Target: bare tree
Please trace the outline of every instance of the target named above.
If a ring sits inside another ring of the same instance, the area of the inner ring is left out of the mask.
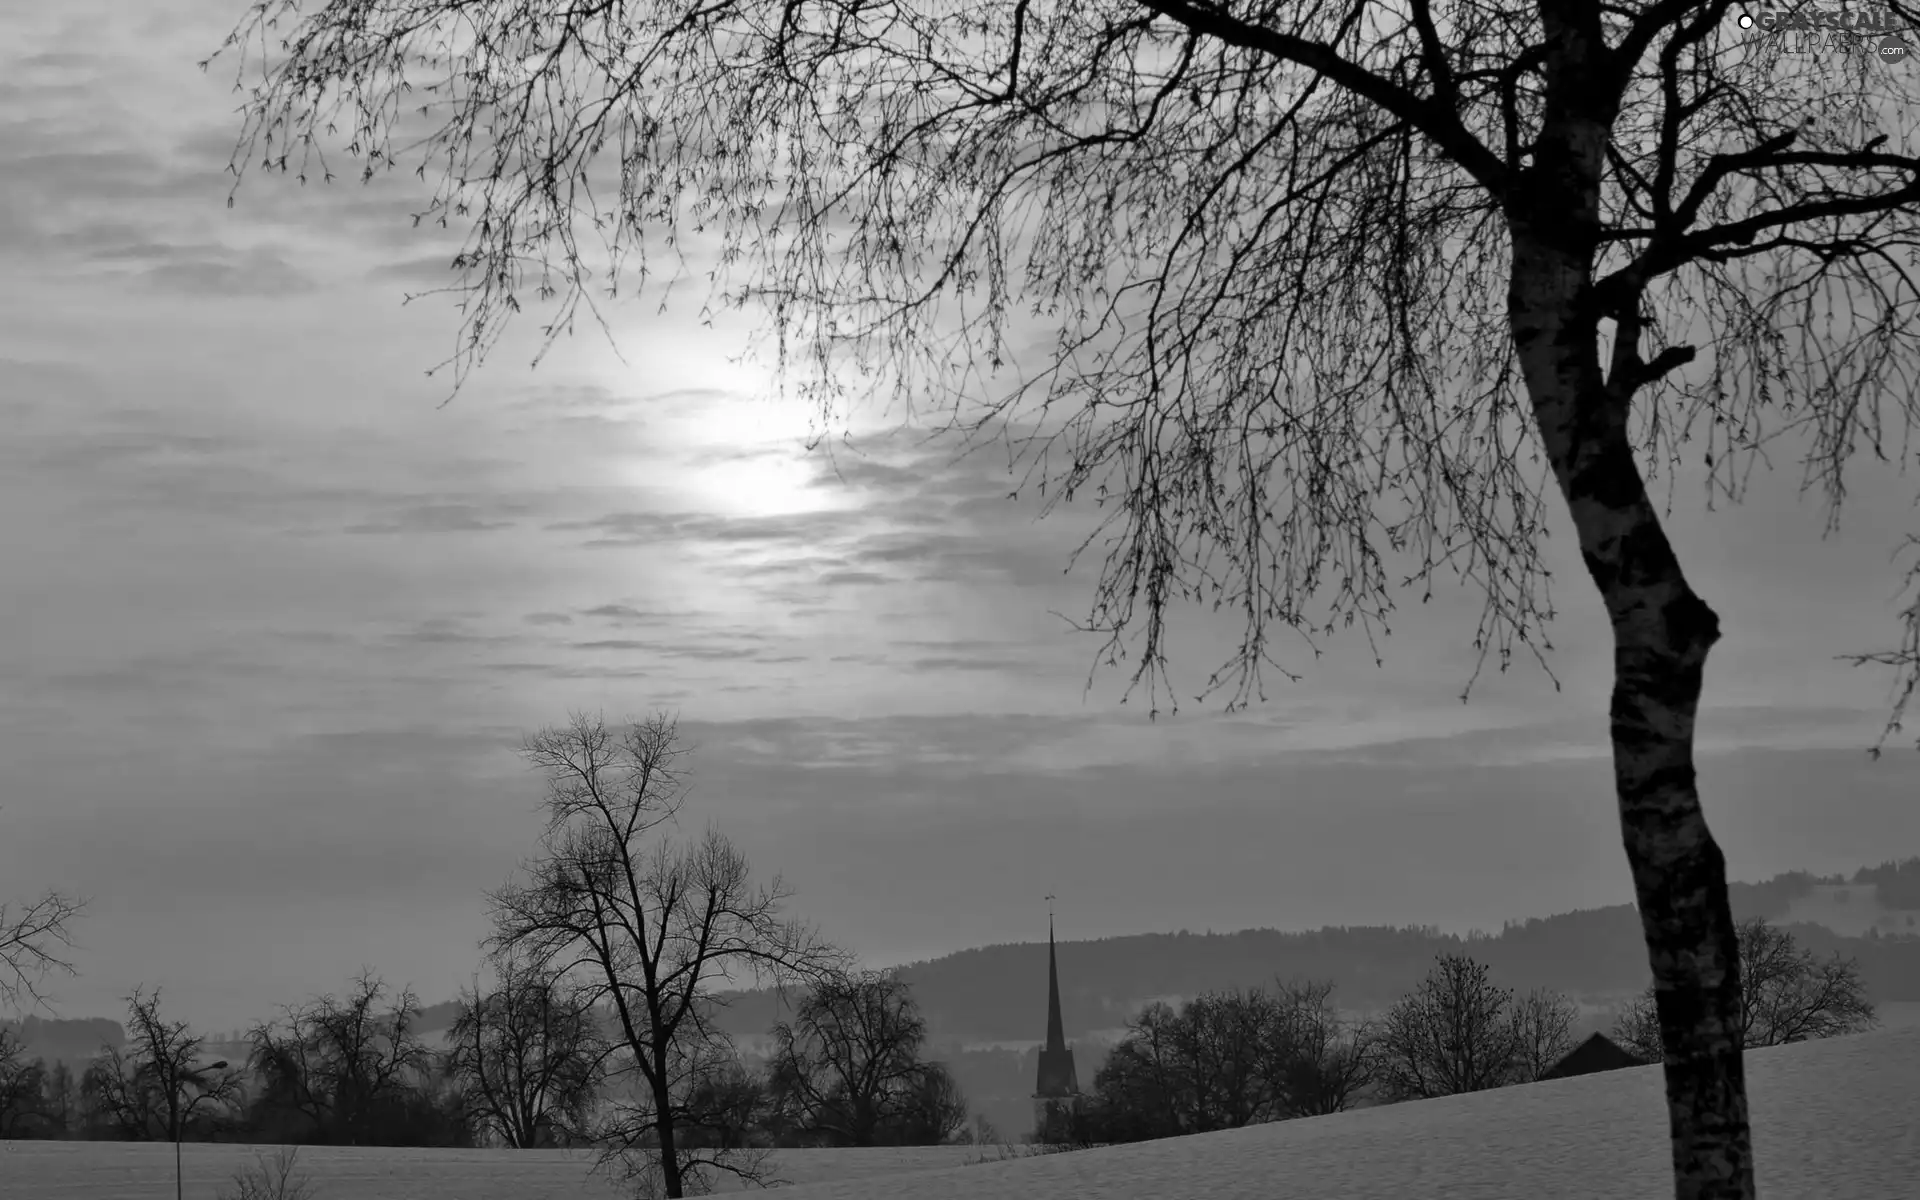
[[[189,1023],[162,1019],[159,988],[149,994],[137,989],[128,999],[129,1026],[127,1030],[136,1084],[157,1099],[151,1111],[161,1120],[159,1135],[168,1141],[181,1142],[194,1115],[203,1105],[211,1108],[230,1107],[239,1096],[239,1076],[229,1069],[208,1076],[200,1067],[205,1037],[192,1033]]]
[[[638,1085],[603,1128],[603,1165],[623,1165],[629,1182],[680,1198],[689,1186],[704,1187],[712,1170],[757,1180],[765,1170],[762,1157],[733,1149],[688,1146],[680,1138],[693,1088],[735,1059],[725,1036],[710,1020],[721,987],[744,978],[813,981],[846,966],[846,957],[805,926],[781,916],[789,892],[777,875],[768,886],[753,886],[746,858],[717,830],[678,844],[660,828],[677,815],[685,794],[684,746],[673,719],[659,714],[615,734],[599,719],[575,713],[566,727],[545,729],[528,739],[522,754],[547,777],[546,823],[539,854],[524,865],[524,877],[490,894],[495,930],[488,945],[495,953],[519,953],[540,969],[580,977],[585,999],[610,1007],[614,1021],[609,1071],[630,1076]]]
[[[1877,1020],[1854,961],[1834,955],[1823,961],[1797,944],[1790,933],[1757,917],[1740,922],[1738,930],[1743,989],[1739,1034],[1743,1047],[1748,1049],[1861,1032],[1874,1027]],[[1661,1031],[1651,987],[1623,1005],[1611,1029],[1614,1040],[1649,1061],[1657,1061],[1661,1053]]]
[[[239,1076],[231,1070],[210,1074],[199,1066],[205,1038],[193,1033],[186,1022],[164,1020],[160,1013],[160,992],[138,989],[129,997],[126,1051],[109,1045],[89,1065],[79,1086],[81,1107],[86,1122],[128,1140],[180,1142],[201,1108],[231,1117],[240,1097]]]
[[[687,1125],[675,1134],[689,1145],[703,1145],[732,1150],[748,1148],[757,1144],[752,1139],[764,1133],[763,1127],[772,1110],[773,1100],[766,1077],[736,1060],[724,1064],[696,1081],[686,1104]]]
[[[1741,1030],[1744,1047],[1755,1048],[1862,1032],[1877,1025],[1874,1006],[1868,999],[1855,961],[1835,954],[1823,961],[1798,945],[1790,933],[1757,917],[1742,922],[1739,928],[1744,987]]]
[[[1610,1032],[1611,1039],[1643,1060],[1649,1062],[1660,1061],[1663,1054],[1662,1034],[1653,986],[1649,985],[1644,991],[1620,1005],[1616,1011]]]
[[[588,1141],[592,1105],[597,1095],[607,1050],[588,991],[575,980],[545,972],[509,954],[495,961],[496,986],[482,993],[477,980],[472,991],[460,997],[460,1008],[449,1036],[448,1068],[464,1089],[468,1109],[511,1148],[551,1147]]]
[[[391,995],[384,981],[369,969],[362,970],[345,998],[327,994],[284,1010],[283,1021],[263,1023],[251,1031],[251,1066],[264,1080],[266,1097],[307,1118],[321,1137],[337,1145],[379,1145],[379,1129],[387,1116],[405,1103],[411,1090],[433,1077],[433,1055],[416,1029],[421,1012],[418,998],[410,987]]]
[[[280,1146],[271,1161],[263,1154],[256,1154],[254,1164],[236,1171],[232,1178],[232,1186],[222,1192],[222,1200],[314,1200],[315,1188],[304,1170],[295,1170],[299,1148],[295,1146]]]
[[[1579,1015],[1578,1006],[1566,996],[1550,989],[1536,989],[1514,998],[1509,1016],[1515,1052],[1511,1082],[1532,1082],[1560,1061],[1573,1049],[1572,1028]]]
[[[1182,1008],[1176,1041],[1186,1060],[1186,1076],[1192,1088],[1196,1132],[1240,1127],[1273,1119],[1277,1111],[1284,1054],[1281,1038],[1280,1011],[1275,996],[1259,989],[1204,992]]]
[[[77,1133],[81,1119],[79,1100],[79,1085],[69,1064],[64,1061],[56,1061],[46,1075],[44,1085],[44,1106],[42,1110],[49,1124],[56,1132],[56,1136],[67,1137]]]
[[[103,1046],[100,1053],[87,1065],[79,1086],[80,1107],[83,1119],[90,1128],[109,1131],[118,1138],[131,1141],[154,1140],[159,1137],[165,1119],[158,1114],[158,1097],[132,1055],[112,1046]]]
[[[1345,1019],[1331,1001],[1333,983],[1278,980],[1275,987],[1278,1004],[1278,1064],[1276,1096],[1277,1115],[1284,1117],[1307,1117],[1346,1111],[1372,1083],[1378,1066],[1375,1028],[1369,1022]]]
[[[50,1124],[51,1120],[45,1110],[47,1095],[47,1069],[43,1060],[27,1058],[25,1041],[10,1027],[0,1023],[0,1139],[20,1138],[33,1128]]]
[[[1151,1004],[1138,1015],[1095,1079],[1085,1140],[1128,1141],[1233,1128],[1266,1121],[1342,1111],[1372,1082],[1379,1062],[1370,1026],[1344,1019],[1331,1003],[1331,983],[1280,982],[1277,988],[1206,992],[1177,1011],[1163,1004]]]
[[[797,1127],[831,1145],[860,1147],[943,1139],[951,1130],[927,1108],[929,1099],[939,1100],[939,1087],[929,1078],[938,1069],[921,1058],[927,1028],[907,984],[892,972],[867,971],[829,977],[814,985],[801,1000],[793,1021],[776,1024],[772,1070],[784,1099],[793,1107]]]
[[[1714,494],[1736,501],[1761,450],[1790,433],[1835,518],[1858,450],[1886,456],[1919,417],[1920,292],[1907,264],[1920,216],[1914,75],[1875,63],[1870,42],[1808,58],[1790,38],[1739,27],[1732,0],[1414,0],[1403,6],[1263,0],[668,1],[648,6],[395,0],[257,0],[231,37],[247,96],[234,165],[333,176],[324,153],[341,142],[365,179],[408,158],[439,179],[420,217],[470,231],[455,268],[464,317],[454,380],[482,358],[529,287],[559,305],[546,339],[570,328],[599,259],[578,235],[601,237],[613,291],[629,251],[720,244],[709,300],[765,308],[780,356],[830,418],[856,378],[905,400],[952,397],[952,428],[999,436],[1049,501],[1096,490],[1107,509],[1105,567],[1087,622],[1157,701],[1166,676],[1166,612],[1187,599],[1238,609],[1246,636],[1208,683],[1241,703],[1259,694],[1274,630],[1384,632],[1399,587],[1423,595],[1447,570],[1486,597],[1474,646],[1505,669],[1516,647],[1545,661],[1547,493],[1557,490],[1614,636],[1613,785],[1661,1017],[1676,1196],[1751,1200],[1751,1142],[1738,1028],[1740,979],[1724,859],[1700,806],[1692,748],[1704,670],[1720,620],[1690,584],[1664,526],[1657,473],[1698,454]],[[1051,364],[999,385],[1015,307],[1059,323]],[[1903,610],[1899,649],[1851,657],[1896,670],[1890,737],[1920,676],[1920,597]]]
[[[1428,1098],[1500,1087],[1509,1083],[1519,1051],[1511,1014],[1513,992],[1491,983],[1487,966],[1470,958],[1452,954],[1441,956],[1415,990],[1391,1006],[1380,1023],[1379,1042],[1381,1083],[1393,1099]]]
[[[1091,1106],[1097,1117],[1097,1140],[1127,1142],[1202,1132],[1196,1094],[1178,1013],[1162,1001],[1151,1002],[1130,1020],[1126,1036],[1114,1047],[1093,1079]]]
[[[930,1145],[948,1143],[967,1127],[968,1115],[967,1101],[951,1071],[944,1062],[935,1061],[924,1064],[914,1081],[912,1102],[906,1106],[902,1124],[903,1140],[911,1144]]]

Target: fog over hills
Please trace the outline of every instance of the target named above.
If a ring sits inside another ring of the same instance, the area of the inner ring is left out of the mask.
[[[1644,942],[1633,906],[1619,905],[1510,922],[1498,933],[1451,934],[1429,927],[1341,926],[1300,933],[1262,929],[1158,933],[1058,942],[1063,1012],[1068,1029],[1082,1035],[1118,1029],[1149,1000],[1187,998],[1204,991],[1259,986],[1278,977],[1332,980],[1341,1005],[1362,1011],[1383,1007],[1414,985],[1438,954],[1461,951],[1487,963],[1506,987],[1558,989],[1594,1007],[1636,991],[1648,981]],[[1858,960],[1869,995],[1878,1002],[1920,1001],[1920,857],[1823,877],[1795,870],[1758,883],[1734,882],[1729,888],[1736,917],[1760,916],[1790,928],[1799,941],[1822,956],[1835,953]],[[977,1043],[1032,1045],[1042,1032],[1045,942],[983,946],[902,967],[937,1043],[953,1046]],[[51,1058],[84,1057],[121,1033],[114,1019],[45,1020],[34,1016],[25,1025],[31,1050]],[[717,1024],[750,1045],[784,1014],[776,993],[765,989],[725,993]],[[451,1026],[458,1004],[450,999],[424,1005],[418,1028],[433,1033]]]

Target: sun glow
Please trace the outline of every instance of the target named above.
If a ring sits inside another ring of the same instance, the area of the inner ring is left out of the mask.
[[[811,428],[805,414],[790,403],[707,397],[672,418],[677,441],[684,430],[686,448],[676,473],[690,500],[702,510],[733,516],[774,516],[842,507],[842,500],[832,483],[824,452],[807,449]]]

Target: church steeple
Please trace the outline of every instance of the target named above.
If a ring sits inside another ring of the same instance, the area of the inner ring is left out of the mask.
[[[1050,902],[1048,957],[1048,1006],[1046,1042],[1040,1053],[1037,1076],[1035,1099],[1044,1105],[1048,1102],[1068,1101],[1079,1095],[1074,1060],[1065,1040],[1059,992],[1053,921]]]

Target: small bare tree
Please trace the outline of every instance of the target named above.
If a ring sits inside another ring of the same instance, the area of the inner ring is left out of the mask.
[[[209,1074],[200,1068],[205,1037],[192,1033],[188,1022],[163,1020],[159,1010],[160,989],[148,994],[138,989],[128,998],[129,1023],[127,1031],[136,1085],[157,1099],[152,1111],[160,1120],[159,1136],[177,1143],[181,1141],[195,1113],[203,1107],[230,1108],[240,1095],[239,1075],[231,1069]]]
[[[725,1036],[711,1021],[718,988],[743,978],[812,982],[847,966],[847,957],[781,911],[790,893],[777,876],[765,887],[752,884],[746,857],[714,828],[685,844],[669,839],[661,826],[674,820],[684,799],[686,754],[674,719],[659,714],[616,734],[601,720],[574,713],[568,726],[540,731],[526,742],[522,754],[547,777],[546,824],[539,853],[524,865],[524,877],[490,894],[495,930],[488,944],[494,953],[519,953],[540,969],[580,977],[586,999],[612,1009],[611,1073],[631,1076],[637,1085],[603,1128],[603,1165],[623,1168],[628,1182],[678,1198],[719,1170],[753,1181],[764,1177],[764,1157],[744,1150],[686,1146],[678,1134],[690,1121],[688,1102],[695,1086],[735,1058]]]
[[[934,1128],[943,1122],[927,1119],[928,1075],[935,1067],[921,1059],[927,1028],[907,984],[892,972],[867,971],[829,977],[815,984],[802,999],[793,1020],[774,1026],[775,1048],[771,1072],[798,1128],[829,1145],[862,1147],[943,1138],[950,1130]]]
[[[79,1084],[70,1065],[64,1061],[56,1061],[46,1075],[44,1086],[44,1106],[42,1111],[50,1127],[61,1137],[73,1136],[78,1132],[81,1120],[79,1100]]]
[[[0,1023],[0,1139],[20,1138],[33,1128],[50,1126],[53,1120],[46,1110],[48,1073],[44,1060],[27,1058],[25,1041],[8,1025]]]
[[[1874,1007],[1868,998],[1855,961],[1835,954],[1824,961],[1798,945],[1790,933],[1757,917],[1740,923],[1740,950],[1744,986],[1741,1031],[1744,1047],[1755,1048],[1862,1032],[1878,1024]]]
[[[117,1138],[130,1141],[146,1141],[158,1138],[165,1119],[159,1115],[158,1097],[138,1068],[134,1055],[107,1044],[87,1065],[79,1085],[80,1110],[84,1121],[91,1129],[110,1131]]]
[[[691,1090],[686,1105],[687,1124],[675,1134],[689,1146],[709,1146],[729,1150],[746,1149],[760,1144],[753,1139],[764,1134],[764,1126],[774,1107],[766,1076],[747,1067],[744,1063],[734,1060],[720,1064],[719,1069],[704,1073]]]
[[[198,1067],[205,1041],[184,1022],[165,1020],[160,1013],[160,990],[137,989],[128,999],[127,1043],[124,1050],[107,1045],[88,1067],[81,1080],[81,1100],[91,1122],[111,1129],[127,1140],[181,1140],[194,1114],[204,1106],[231,1107],[240,1096],[239,1076],[230,1070],[210,1075]]]
[[[1510,1081],[1519,1050],[1511,1017],[1513,993],[1490,982],[1488,967],[1466,956],[1443,954],[1414,991],[1391,1006],[1380,1023],[1381,1084],[1392,1099],[1428,1098],[1501,1087]]]
[[[364,968],[345,997],[326,994],[301,1005],[286,1007],[283,1021],[262,1023],[251,1032],[251,1066],[265,1082],[265,1097],[304,1116],[323,1137],[337,1144],[374,1145],[382,1115],[403,1104],[410,1090],[433,1075],[433,1054],[417,1031],[421,1003],[410,987],[391,996],[382,978]]]
[[[478,983],[460,998],[460,1009],[449,1034],[448,1069],[464,1091],[468,1111],[511,1148],[559,1147],[585,1141],[607,1053],[589,990],[572,979],[538,969],[518,956],[508,955],[495,960],[495,987],[482,993]]]
[[[296,1170],[298,1146],[281,1146],[271,1161],[263,1154],[257,1154],[255,1164],[235,1172],[231,1185],[221,1191],[218,1200],[314,1200],[315,1190],[306,1172]]]
[[[1275,996],[1261,989],[1205,992],[1183,1006],[1178,1019],[1176,1043],[1185,1059],[1185,1076],[1191,1085],[1196,1132],[1239,1127],[1272,1119],[1277,1114],[1285,1059],[1280,1010]]]
[[[1515,1050],[1515,1058],[1511,1082],[1532,1082],[1565,1057],[1573,1049],[1572,1028],[1579,1015],[1578,1006],[1567,996],[1551,989],[1536,989],[1514,998],[1509,1016]]]
[[[1111,1052],[1094,1079],[1094,1094],[1112,1119],[1116,1140],[1171,1136],[1201,1131],[1197,1094],[1178,1011],[1162,1001],[1146,1004],[1129,1022],[1126,1036]]]
[[[1823,961],[1797,943],[1789,932],[1757,917],[1740,922],[1738,931],[1743,987],[1739,1032],[1743,1048],[1751,1049],[1866,1031],[1878,1023],[1855,962],[1835,954]],[[1613,1024],[1612,1039],[1649,1061],[1659,1061],[1663,1048],[1652,986],[1623,1005]]]
[[[1344,1111],[1363,1095],[1373,1081],[1378,1068],[1377,1035],[1372,1023],[1344,1018],[1332,1002],[1333,983],[1276,980],[1278,1053],[1276,1100],[1277,1114],[1283,1117],[1308,1117]]]

